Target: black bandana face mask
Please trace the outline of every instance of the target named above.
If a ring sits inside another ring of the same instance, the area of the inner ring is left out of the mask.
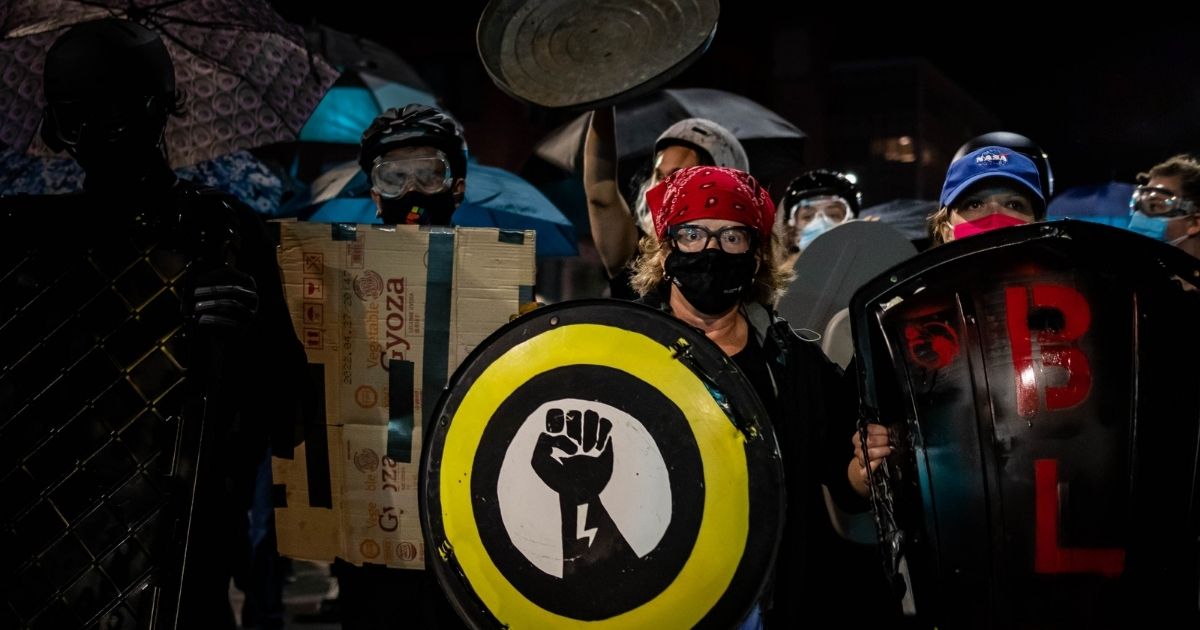
[[[425,225],[448,225],[455,209],[455,200],[452,192],[448,190],[439,193],[429,194],[410,192],[394,199],[380,198],[380,217],[385,224],[394,225],[414,224]]]
[[[720,315],[727,312],[736,305],[752,286],[757,265],[754,250],[736,255],[714,248],[692,253],[675,250],[668,255],[665,264],[666,277],[678,288],[685,299],[700,312],[709,315]]]

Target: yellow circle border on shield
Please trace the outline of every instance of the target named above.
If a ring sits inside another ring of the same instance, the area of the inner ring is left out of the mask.
[[[749,531],[749,486],[743,436],[713,399],[703,382],[666,347],[644,335],[600,324],[571,324],[547,331],[511,348],[483,370],[459,404],[448,427],[442,450],[440,481],[441,510],[445,537],[472,589],[497,620],[509,627],[560,627],[585,624],[595,628],[647,628],[692,627],[702,619],[727,590],[741,561]],[[571,365],[599,365],[621,370],[654,386],[677,405],[691,424],[701,458],[704,480],[704,509],[694,546],[679,574],[658,596],[635,608],[603,620],[587,621],[566,617],[540,607],[521,594],[501,573],[484,547],[474,517],[471,495],[471,474],[474,457],[484,429],[500,404],[522,385],[542,372]],[[560,348],[570,348],[573,363],[562,364]]]

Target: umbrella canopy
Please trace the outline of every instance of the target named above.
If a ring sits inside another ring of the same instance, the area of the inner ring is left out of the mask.
[[[926,243],[929,239],[927,223],[927,217],[931,215],[938,210],[938,202],[918,199],[898,199],[865,208],[860,212],[859,219],[873,219],[889,225],[910,241],[920,244]]]
[[[389,108],[415,103],[436,106],[436,99],[432,95],[408,86],[390,82],[366,73],[347,71],[329,91],[317,106],[312,115],[299,133],[299,141],[357,145],[363,132],[380,113]]]
[[[428,85],[410,65],[392,51],[375,42],[319,25],[306,30],[305,35],[307,43],[343,74],[322,99],[299,134],[300,141],[351,144],[357,145],[362,132],[378,114],[389,108],[415,103],[436,106],[436,99]]]
[[[451,219],[452,225],[468,227],[492,227],[517,230],[534,229],[537,233],[536,253],[538,257],[573,256],[578,253],[574,226],[540,191],[518,176],[502,169],[471,163],[469,167],[465,197]],[[369,195],[369,182],[357,163],[352,162],[340,166],[326,173],[313,184],[308,205],[299,212],[300,217],[311,221],[379,224],[375,206]]]
[[[310,48],[318,53],[339,71],[370,74],[388,82],[404,85],[425,93],[432,93],[432,89],[414,68],[392,50],[374,41],[328,27],[324,25],[316,24],[305,29],[304,36]]]
[[[1130,200],[1135,188],[1134,184],[1119,182],[1110,182],[1104,184],[1074,187],[1063,192],[1051,199],[1047,211],[1047,220],[1072,218],[1124,228],[1128,226],[1130,221]]]
[[[663,89],[648,96],[616,106],[615,122],[617,154],[621,173],[634,173],[647,162],[658,136],[673,123],[692,117],[709,119],[727,128],[741,142],[749,157],[751,173],[778,196],[791,178],[803,171],[803,152],[806,135],[798,128],[776,113],[745,97],[721,90],[701,88]],[[590,114],[583,114],[546,136],[535,148],[535,154],[543,160],[566,171],[581,171],[583,150]]]
[[[230,193],[261,214],[275,217],[279,212],[283,184],[278,176],[247,151],[238,151],[214,159],[175,170],[180,177]],[[34,156],[10,150],[0,151],[0,195],[32,194],[61,194],[82,191],[85,174],[74,160]]]
[[[293,139],[337,76],[335,69],[308,50],[301,29],[284,21],[264,0],[10,0],[0,10],[0,135],[0,142],[19,151],[29,147],[34,153],[50,153],[35,134],[45,104],[42,89],[42,68],[48,47],[71,25],[108,17],[126,18],[140,23],[159,33],[173,60],[177,88],[184,96],[186,116],[170,119],[165,135],[173,167],[192,164],[240,149]]]
[[[274,167],[286,183],[285,204],[294,215],[296,202],[304,202],[308,195],[308,188],[321,174],[342,163],[357,157],[361,134],[383,110],[413,103],[436,105],[437,100],[429,86],[412,67],[396,54],[378,43],[320,25],[315,25],[305,29],[305,37],[311,49],[318,52],[342,74],[321,100],[295,141],[278,143],[254,149],[255,155]]]

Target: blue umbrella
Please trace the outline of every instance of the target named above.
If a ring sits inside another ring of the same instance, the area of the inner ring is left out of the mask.
[[[578,254],[575,229],[569,220],[538,190],[522,178],[505,170],[472,162],[469,166],[465,198],[450,220],[453,225],[468,227],[493,227],[516,230],[534,229],[537,233],[537,257],[574,256]],[[332,169],[314,182],[308,206],[299,212],[300,216],[315,222],[379,224],[374,203],[370,198],[367,178],[356,163],[348,163]]]
[[[391,107],[400,107],[412,103],[436,105],[436,100],[432,95],[418,89],[390,81],[362,72],[347,71],[322,99],[299,134],[299,141],[347,144],[357,145],[362,133],[381,112]]]
[[[315,25],[306,30],[307,43],[343,74],[325,95],[299,134],[299,141],[347,144],[357,145],[361,134],[379,113],[391,107],[400,107],[412,103],[436,105],[436,100],[428,86],[415,70],[394,52],[378,43],[321,25]]]
[[[1110,182],[1104,184],[1074,187],[1063,192],[1052,198],[1048,206],[1047,220],[1072,218],[1124,228],[1129,225],[1130,217],[1129,201],[1135,188],[1134,184],[1119,182]]]
[[[279,143],[255,149],[255,154],[276,166],[286,183],[287,193],[301,193],[319,175],[331,167],[357,155],[361,134],[383,110],[413,103],[437,105],[431,89],[413,68],[394,52],[376,42],[320,25],[312,25],[305,30],[305,37],[310,50],[318,53],[341,74],[319,102],[293,142]],[[289,207],[296,201],[304,201],[287,194]]]
[[[283,186],[281,179],[255,157],[246,151],[237,151],[214,159],[175,170],[180,177],[230,193],[261,214],[269,216],[278,216]],[[0,154],[0,195],[32,194],[60,194],[77,192],[83,189],[84,172],[73,159],[40,157],[5,149]]]

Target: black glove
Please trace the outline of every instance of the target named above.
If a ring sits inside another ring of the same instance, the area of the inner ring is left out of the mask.
[[[229,330],[243,328],[251,322],[258,309],[258,296],[254,279],[228,266],[201,274],[197,277],[192,299],[192,315],[199,327],[211,330]]]

